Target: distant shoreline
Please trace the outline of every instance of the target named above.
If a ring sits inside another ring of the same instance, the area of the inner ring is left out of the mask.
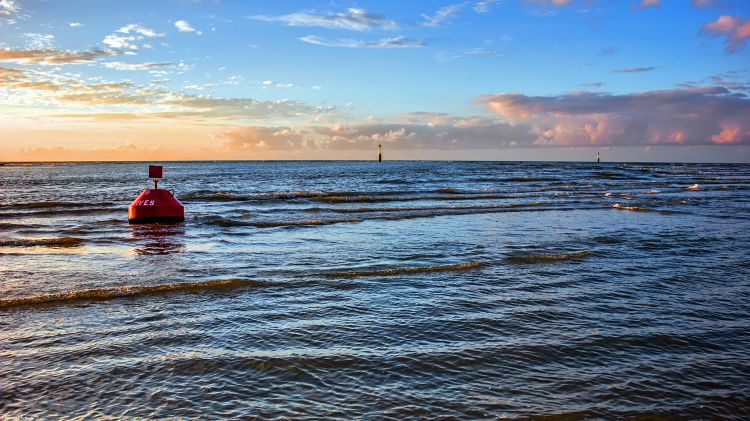
[[[734,162],[730,161],[603,161],[598,163],[594,161],[585,161],[563,160],[559,161],[537,160],[445,160],[429,159],[421,160],[399,159],[385,160],[381,163],[375,159],[369,160],[354,160],[338,159],[322,160],[312,159],[308,160],[302,159],[283,159],[253,160],[246,160],[130,160],[60,161],[0,161],[0,166],[28,166],[50,164],[97,164],[101,163],[112,164],[157,163],[216,163],[225,162],[230,163],[245,162],[252,163],[275,162],[335,162],[339,163],[346,162],[358,163],[369,162],[379,164],[391,162],[462,162],[466,163],[477,162],[522,163],[548,163],[571,164],[581,164],[586,163],[600,165],[627,164],[670,164],[713,165],[717,164],[736,165],[750,165],[750,162],[738,161]]]

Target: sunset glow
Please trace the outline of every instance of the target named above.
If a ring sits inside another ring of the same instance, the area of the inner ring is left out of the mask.
[[[599,151],[609,160],[644,161],[747,161],[750,157],[750,46],[750,7],[747,2],[700,0],[632,0],[613,2],[590,0],[543,0],[444,2],[255,2],[195,0],[114,2],[0,0],[0,161],[97,160],[372,159],[381,143],[388,159],[590,160]]]

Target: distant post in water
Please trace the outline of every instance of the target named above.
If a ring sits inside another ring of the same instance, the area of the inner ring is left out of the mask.
[[[378,145],[379,149],[378,160],[380,162],[382,162],[382,144],[380,144]]]
[[[601,153],[597,152],[596,157],[596,162],[599,163],[600,161],[600,154]]]

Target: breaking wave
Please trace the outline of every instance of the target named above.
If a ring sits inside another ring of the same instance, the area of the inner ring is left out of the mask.
[[[617,203],[612,206],[612,207],[618,210],[623,210],[639,212],[645,212],[649,211],[649,209],[644,207],[636,206],[625,206],[621,204]]]
[[[263,285],[262,282],[244,279],[229,279],[227,280],[215,280],[187,283],[178,283],[148,286],[124,286],[120,287],[71,291],[64,293],[5,299],[0,299],[0,309],[6,309],[24,306],[49,305],[62,304],[79,301],[98,300],[109,300],[128,297],[133,297],[182,292],[194,292],[230,289],[245,287],[258,287]]]
[[[535,254],[525,254],[513,255],[506,257],[510,262],[519,263],[529,263],[552,262],[583,259],[591,254],[589,251],[577,251],[579,252],[565,253]]]
[[[484,261],[473,261],[464,263],[445,265],[417,267],[407,267],[383,269],[341,271],[325,273],[326,277],[356,277],[379,276],[392,276],[405,274],[422,273],[446,271],[458,271],[472,269],[480,267],[486,264]]]
[[[60,237],[58,238],[20,238],[0,239],[0,247],[46,247],[59,248],[78,247],[83,245],[84,241],[83,239],[75,237]]]
[[[41,209],[62,207],[67,208],[81,208],[90,207],[95,205],[104,206],[111,206],[115,204],[111,202],[91,203],[70,202],[54,201],[41,201],[39,202],[34,202],[20,203],[4,205],[0,205],[0,209],[4,210],[9,209]]]

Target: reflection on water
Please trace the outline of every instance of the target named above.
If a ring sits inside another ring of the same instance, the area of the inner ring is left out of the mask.
[[[183,253],[186,251],[185,240],[185,223],[177,224],[130,224],[130,238],[137,244],[133,249],[133,253],[139,255],[166,255],[176,253]]]
[[[242,419],[495,419],[506,417],[569,419],[750,419],[750,235],[750,165],[618,164],[463,162],[171,162],[164,182],[187,208],[187,221],[177,225],[129,225],[126,208],[143,186],[144,163],[75,164],[0,168],[0,419]]]

